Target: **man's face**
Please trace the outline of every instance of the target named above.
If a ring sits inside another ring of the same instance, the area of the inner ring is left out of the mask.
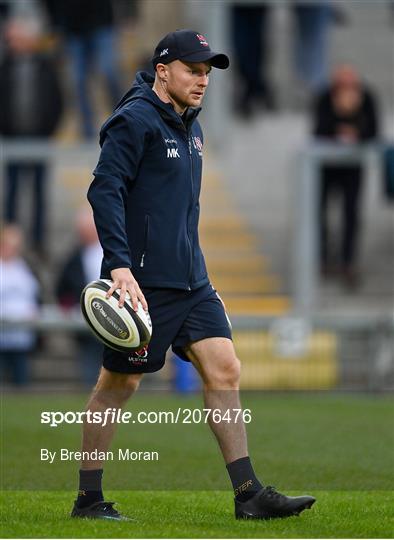
[[[209,74],[211,70],[211,66],[208,62],[194,63],[184,62],[177,60],[165,66],[167,79],[166,84],[166,90],[169,95],[181,108],[192,107],[198,107],[200,106],[209,82]]]

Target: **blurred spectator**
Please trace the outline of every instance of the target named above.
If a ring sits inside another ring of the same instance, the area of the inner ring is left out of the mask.
[[[62,111],[62,95],[54,63],[50,56],[40,50],[40,34],[38,25],[32,20],[11,19],[5,23],[5,34],[6,50],[0,66],[0,134],[5,137],[16,139],[36,137],[45,138],[53,134],[59,122]],[[6,174],[5,197],[5,220],[11,223],[17,222],[17,202],[20,182],[28,179],[32,182],[34,203],[32,229],[33,245],[39,252],[43,252],[47,212],[45,200],[46,196],[47,164],[38,158],[33,160],[24,160],[12,159],[5,163]]]
[[[12,320],[33,318],[38,312],[39,285],[28,265],[22,258],[23,244],[23,237],[21,229],[15,225],[5,225],[0,234],[0,293],[2,317]],[[9,372],[13,384],[22,385],[29,381],[29,357],[35,345],[36,337],[33,331],[26,329],[14,329],[2,328],[0,335],[0,351],[2,378]]]
[[[334,70],[330,87],[317,97],[314,113],[314,134],[318,137],[323,137],[339,144],[350,145],[368,141],[376,137],[378,133],[375,98],[362,81],[353,66],[342,65]],[[336,270],[330,250],[330,237],[328,229],[328,203],[336,191],[341,198],[343,218],[342,229],[342,241],[340,261],[340,271],[346,285],[353,287],[357,285],[357,252],[359,232],[359,211],[362,181],[362,165],[357,163],[353,165],[329,165],[322,167],[321,203],[320,213],[321,227],[321,261],[323,274],[329,274]]]
[[[90,210],[84,209],[79,214],[77,218],[77,231],[79,238],[79,243],[66,260],[60,273],[56,288],[56,295],[62,308],[66,310],[75,309],[79,311],[80,294],[87,283],[99,278],[102,259],[102,249],[98,239],[97,233],[92,214]],[[102,362],[102,344],[91,334],[82,334],[76,335],[79,349],[78,359],[81,366],[83,379],[86,384],[91,384],[96,381],[98,372]]]
[[[0,23],[1,23],[7,19],[9,15],[10,10],[10,6],[8,1],[0,0]]]
[[[328,67],[328,31],[334,20],[334,12],[332,7],[329,2],[316,2],[312,3],[296,2],[292,7],[296,25],[294,54],[296,70],[299,77],[304,83],[308,90],[316,92],[328,83],[329,74]]]
[[[89,91],[89,80],[93,67],[97,67],[101,75],[103,75],[106,83],[112,106],[116,105],[122,94],[117,66],[116,37],[112,5],[111,0],[44,0],[47,9],[55,30],[59,32],[64,38],[67,51],[70,56],[75,82],[78,103],[82,121],[82,133],[85,138],[93,138],[96,134],[96,128],[92,106],[92,98]]]
[[[231,29],[235,61],[241,84],[240,92],[236,97],[236,111],[246,118],[250,117],[256,104],[270,110],[275,110],[276,106],[267,71],[268,64],[267,59],[267,25],[269,14],[269,7],[264,4],[250,4],[246,3],[232,4],[232,25]]]

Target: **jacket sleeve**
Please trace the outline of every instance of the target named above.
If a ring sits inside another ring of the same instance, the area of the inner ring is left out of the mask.
[[[128,192],[137,175],[140,162],[143,154],[145,135],[142,126],[128,114],[113,116],[103,127],[100,141],[102,148],[98,164],[93,173],[94,179],[88,191],[88,199],[92,207],[97,231],[104,254],[104,266],[110,271],[117,268],[132,267],[126,231],[126,208]]]

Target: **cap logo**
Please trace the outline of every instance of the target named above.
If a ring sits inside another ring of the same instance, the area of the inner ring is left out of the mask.
[[[166,48],[161,51],[159,56],[161,57],[167,55],[168,53],[168,48]]]
[[[201,45],[208,47],[209,45],[206,39],[203,35],[199,34],[196,35],[198,39],[199,40]]]

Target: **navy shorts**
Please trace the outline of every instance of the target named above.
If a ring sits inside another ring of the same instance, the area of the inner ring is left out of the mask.
[[[175,354],[185,361],[190,361],[183,349],[192,342],[211,337],[223,337],[231,339],[231,325],[222,303],[210,283],[196,290],[187,291],[172,289],[142,288],[144,294],[147,301],[153,329],[151,341],[146,349],[137,353],[125,354],[104,346],[103,366],[110,371],[122,373],[146,373],[158,371],[163,367],[167,350],[171,345]]]

